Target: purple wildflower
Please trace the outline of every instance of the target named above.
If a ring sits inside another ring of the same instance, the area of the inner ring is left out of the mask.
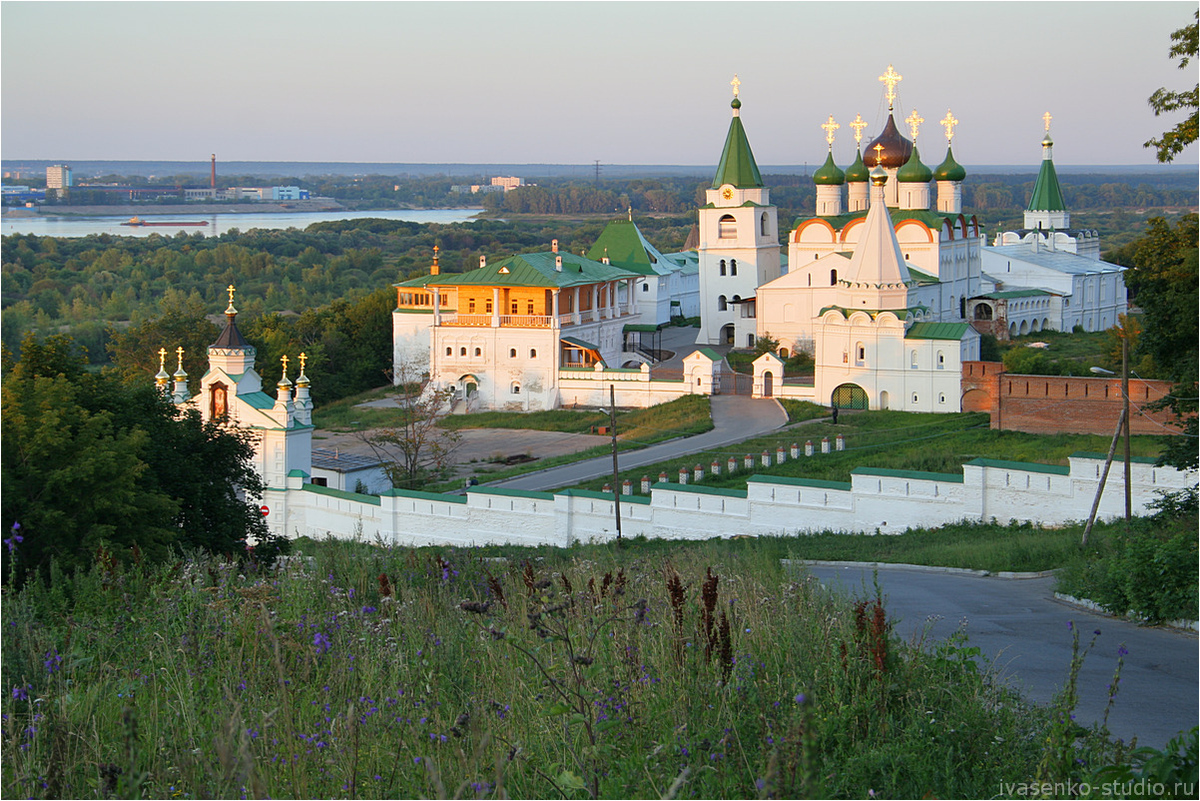
[[[18,533],[21,527],[19,522],[14,522],[11,528],[12,536],[9,538],[3,541],[8,548],[10,554],[14,553],[19,543],[23,542],[23,537]]]
[[[12,689],[12,695],[13,699],[21,701],[28,700],[28,691],[26,687],[14,686]]]
[[[324,654],[331,648],[331,642],[326,636],[319,632],[317,632],[313,638],[313,644],[317,650],[317,654]]]
[[[45,652],[44,666],[48,673],[52,674],[56,672],[60,669],[62,661],[62,657],[58,654],[57,650]]]
[[[795,703],[799,705],[802,705],[807,701],[805,693],[799,693],[793,699]]]
[[[1129,651],[1128,650],[1123,643],[1118,647],[1118,655],[1123,656],[1128,655]]]

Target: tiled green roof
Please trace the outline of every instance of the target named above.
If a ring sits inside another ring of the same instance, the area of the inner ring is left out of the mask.
[[[1052,159],[1043,159],[1026,211],[1066,211],[1066,206]]]
[[[1102,453],[1094,452],[1075,452],[1069,455],[1074,458],[1083,458],[1095,460],[1107,460],[1107,455]],[[1154,465],[1158,464],[1158,459],[1151,457],[1142,457],[1130,456],[1131,463]]]
[[[614,220],[608,224],[587,254],[589,259],[600,262],[606,254],[612,265],[641,274],[653,274],[651,258],[643,242],[636,225],[630,220]]]
[[[553,500],[554,495],[550,493],[535,491],[527,491],[481,485],[473,487],[467,491],[472,494],[481,494],[544,500]]]
[[[940,283],[940,279],[932,275],[916,269],[909,265],[908,270],[911,278],[919,284],[935,284]]]
[[[681,484],[669,482],[656,482],[653,486],[657,488],[661,488],[675,491],[745,499],[747,495],[746,491],[696,485],[692,484]],[[691,474],[690,468],[687,474]]]
[[[262,391],[241,394],[237,394],[237,398],[245,402],[252,407],[261,410],[271,409],[275,404],[276,400]]]
[[[721,361],[723,357],[718,353],[710,348],[705,347],[699,348],[697,352],[701,353],[710,359],[715,362]]]
[[[989,293],[981,296],[992,299],[1005,299],[1029,297],[1042,296],[1049,296],[1055,294],[1045,290],[1037,289],[1025,289],[1021,290],[1011,290]]]
[[[587,498],[611,502],[613,499],[613,494],[587,490],[564,490],[556,494],[564,496]],[[645,505],[649,505],[653,502],[649,497],[633,495],[621,495],[619,500],[623,503],[629,503]]]
[[[785,485],[844,491],[852,491],[852,483],[785,476],[775,476],[755,474],[748,478],[747,482]]]
[[[755,188],[764,186],[761,175],[757,166],[739,116],[733,116],[725,144],[712,186],[714,188],[729,184],[737,188]]]
[[[1023,471],[1044,473],[1056,475],[1070,475],[1070,466],[1065,466],[992,459],[980,457],[967,462],[966,465],[971,465]]]
[[[901,470],[863,466],[852,469],[851,475],[873,475],[887,477],[940,481],[950,483],[963,483],[963,477],[961,473],[955,474],[949,474],[923,471]]]
[[[967,323],[931,322],[919,322],[913,324],[905,334],[905,339],[942,340],[959,341],[971,326]]]
[[[311,484],[305,484],[301,487],[303,491],[364,503],[377,506],[381,504],[379,496],[369,495],[340,490],[333,488]]]
[[[888,208],[893,226],[905,220],[917,220],[934,230],[939,230],[946,220],[956,220],[959,215],[955,214],[942,214],[932,211],[919,209],[905,210]],[[826,216],[820,217],[813,215],[797,218],[793,224],[793,229],[802,223],[815,219],[820,219],[830,225],[836,230],[840,230],[853,220],[863,218],[867,215],[867,211],[863,210],[834,216]]]
[[[427,274],[394,284],[393,287],[424,287],[431,282],[446,277],[443,275],[435,275]]]
[[[637,277],[636,273],[566,252],[541,252],[515,255],[466,273],[455,275],[440,275],[428,285],[449,286],[491,286],[559,288],[591,284]],[[562,257],[562,271],[556,270],[556,257]]]
[[[460,504],[468,503],[465,495],[454,495],[442,493],[436,493],[416,490],[402,489],[391,489],[381,493],[381,496],[412,498]]]

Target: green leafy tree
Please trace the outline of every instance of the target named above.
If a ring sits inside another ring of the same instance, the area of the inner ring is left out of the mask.
[[[4,352],[5,379],[1,388],[4,447],[0,453],[0,502],[5,528],[20,522],[23,541],[16,550],[6,551],[4,577],[47,571],[53,559],[67,570],[90,563],[101,546],[126,559],[134,546],[149,559],[165,558],[173,546],[194,546],[222,552],[238,551],[246,536],[265,537],[266,529],[252,502],[261,494],[262,484],[252,466],[253,443],[244,435],[203,424],[195,411],[181,413],[146,380],[140,384],[124,384],[113,371],[102,374],[85,372],[86,359],[66,336],[54,336],[40,342],[30,335],[23,343],[20,362]]]
[[[109,327],[109,341],[106,346],[112,364],[126,381],[145,381],[157,372],[159,365],[158,353],[161,348],[167,350],[166,371],[173,374],[177,361],[176,347],[184,348],[184,369],[193,379],[197,379],[207,370],[207,348],[219,336],[219,329],[207,319],[205,305],[199,297],[184,297],[181,293],[169,291],[161,303],[159,316],[122,330],[115,327]]]
[[[1141,318],[1143,330],[1139,338],[1139,352],[1151,356],[1163,375],[1173,382],[1175,388],[1165,402],[1179,417],[1184,436],[1167,438],[1163,461],[1176,467],[1196,469],[1197,465],[1197,389],[1200,331],[1197,314],[1200,303],[1198,259],[1198,239],[1200,232],[1197,214],[1190,214],[1179,220],[1174,227],[1160,217],[1148,221],[1146,234],[1137,241],[1131,260],[1133,266],[1125,272],[1125,281],[1137,304],[1144,312]]]
[[[1162,87],[1153,93],[1148,101],[1156,116],[1182,110],[1189,113],[1187,117],[1158,138],[1149,140],[1144,147],[1157,149],[1156,155],[1159,162],[1170,162],[1197,138],[1200,109],[1200,83],[1191,89],[1179,92]],[[1198,29],[1200,25],[1200,12],[1195,12],[1193,23],[1171,33],[1172,45],[1169,52],[1171,59],[1179,59],[1178,68],[1185,69],[1198,53]]]

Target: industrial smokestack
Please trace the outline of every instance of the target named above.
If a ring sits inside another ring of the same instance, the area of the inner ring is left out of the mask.
[[[216,184],[216,159],[215,154],[212,154],[211,159],[211,167],[210,184],[211,188],[215,190]]]

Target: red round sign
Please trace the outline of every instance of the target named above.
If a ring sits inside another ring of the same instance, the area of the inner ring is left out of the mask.
[[[268,516],[270,511],[268,506],[264,505],[260,507],[261,514],[264,516]]]

